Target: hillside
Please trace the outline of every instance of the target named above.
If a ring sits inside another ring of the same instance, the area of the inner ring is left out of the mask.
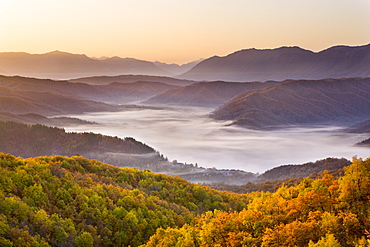
[[[370,138],[368,138],[356,144],[357,145],[366,147],[370,147]]]
[[[6,88],[14,90],[25,91],[48,92],[63,95],[69,97],[81,97],[85,96],[87,100],[89,95],[94,96],[99,95],[104,93],[99,87],[95,87],[87,84],[79,83],[72,83],[68,81],[57,80],[32,78],[16,76],[4,76],[0,75],[0,86]]]
[[[159,94],[143,102],[146,104],[177,105],[196,106],[216,107],[221,105],[225,103],[232,98],[240,93],[245,91],[259,89],[267,87],[275,84],[274,82],[270,82],[260,83],[259,82],[243,83],[217,81],[213,82],[201,82],[192,84],[188,86],[183,87],[166,91]]]
[[[171,85],[159,82],[139,81],[138,82],[128,83],[120,83],[116,82],[106,85],[102,85],[98,88],[104,91],[104,95],[97,95],[96,97],[100,100],[106,102],[122,104],[127,103],[136,102],[146,100],[154,96],[155,95],[159,94],[168,90],[180,88],[177,86]]]
[[[0,76],[0,111],[7,112],[14,114],[23,114],[34,113],[47,116],[54,115],[100,111],[113,110],[118,109],[114,106],[91,100],[96,95],[100,95],[104,92],[87,84],[77,84],[64,81],[56,81],[48,79],[42,79],[28,78],[16,76],[14,77]]]
[[[133,154],[144,154],[153,153],[156,151],[150,147],[131,138],[120,139],[116,137],[104,136],[99,134],[89,133],[67,133],[62,129],[52,127],[48,127],[40,125],[29,125],[13,122],[6,122],[0,121],[0,151],[6,153],[10,153],[17,156],[28,157],[47,155],[65,155],[69,156],[76,155],[84,155],[88,156],[91,152],[96,154],[110,152]]]
[[[2,74],[10,76],[17,75],[31,77],[57,79],[67,79],[81,77],[103,75],[141,74],[148,75],[168,75],[169,73],[160,69],[151,62],[129,58],[123,58],[115,57],[103,59],[93,59],[81,54],[73,54],[65,52],[55,51],[43,54],[31,54],[19,52],[6,52],[0,53],[0,67],[2,71]]]
[[[370,133],[370,119],[366,119],[368,120],[362,121],[360,122],[352,125],[347,128],[346,131],[350,133]]]
[[[26,124],[40,124],[48,126],[64,127],[72,125],[87,124],[96,124],[91,122],[75,118],[63,117],[45,117],[45,116],[33,113],[23,114],[12,114],[8,112],[0,112],[0,120],[3,121],[9,121],[21,123]]]
[[[335,158],[327,158],[322,160],[318,160],[314,162],[309,162],[304,164],[286,165],[278,166],[266,171],[260,175],[257,175],[253,181],[239,185],[235,183],[234,184],[218,183],[207,183],[207,186],[218,190],[229,191],[242,194],[260,191],[265,191],[274,192],[283,185],[290,187],[298,184],[307,177],[316,178],[325,172],[337,178],[343,175],[344,168],[352,163],[348,160],[343,158],[339,159]]]
[[[256,176],[254,173],[237,170],[222,170],[199,167],[196,165],[179,163],[176,161],[170,161],[162,155],[149,146],[129,137],[123,139],[114,137],[91,133],[68,133],[63,129],[44,126],[39,124],[35,125],[29,125],[13,122],[8,122],[0,121],[0,152],[9,153],[13,155],[24,157],[30,157],[46,155],[63,155],[67,156],[80,155],[92,159],[94,159],[120,167],[138,168],[142,170],[150,170],[154,172],[175,176],[179,176],[191,182],[198,183],[213,183],[222,181],[227,184],[243,184],[255,180]],[[47,118],[33,114],[26,115],[14,116],[18,119],[25,120],[44,122],[54,126],[56,122],[63,125],[70,124],[80,124],[82,120],[67,118]],[[0,119],[5,116],[10,118],[12,115],[0,113]]]
[[[250,194],[251,200],[247,208],[239,212],[227,212],[216,210],[207,213],[199,217],[192,223],[179,228],[158,229],[155,235],[151,237],[144,247],[167,246],[281,246],[293,247],[298,246],[329,246],[333,247],[346,246],[368,246],[370,243],[368,230],[370,226],[368,211],[370,204],[369,198],[370,192],[370,160],[354,160],[352,165],[346,168],[344,175],[337,179],[325,172],[319,179],[312,179],[306,178],[297,185],[289,188],[282,186],[275,193],[261,192]]]
[[[241,50],[223,57],[211,57],[201,62],[189,71],[180,76],[180,78],[196,80],[206,80],[210,81],[214,80],[235,81],[261,81],[274,80],[297,79],[312,79],[337,78],[366,77],[370,77],[370,44],[356,47],[342,46],[335,46],[317,53],[297,47],[282,47],[274,49],[266,49],[262,50],[254,49]]]
[[[132,83],[140,81],[151,82],[159,82],[177,86],[184,86],[189,85],[193,83],[195,83],[195,81],[175,78],[162,76],[157,76],[137,75],[120,75],[116,76],[99,76],[79,78],[68,80],[72,82],[77,82],[89,84],[94,85],[104,85],[116,82],[125,83]]]
[[[242,195],[214,190],[204,186],[192,184],[178,178],[135,169],[124,169],[80,157],[48,156],[24,159],[0,153],[0,242],[2,246],[156,246],[345,246],[366,246],[369,242],[366,238],[367,231],[370,227],[368,212],[369,205],[370,160],[355,159],[351,165],[345,168],[344,174],[337,179],[326,172],[316,179],[306,178],[293,187],[282,186],[275,192],[258,192]]]
[[[350,161],[343,158],[341,159],[332,158],[328,158],[323,160],[319,160],[315,162],[311,162],[300,165],[289,165],[279,166],[271,169],[261,174],[255,182],[259,183],[267,181],[283,180],[293,178],[310,177],[316,174],[320,174],[326,171],[331,172],[335,172],[345,167],[350,165],[351,163]]]
[[[6,91],[15,90],[18,92],[17,96],[24,97],[28,96],[30,94],[41,93],[58,95],[54,97],[62,97],[60,96],[82,100],[98,101],[113,104],[122,104],[149,99],[151,97],[167,90],[177,88],[178,86],[171,85],[160,82],[142,81],[138,81],[131,83],[111,83],[107,85],[91,85],[84,83],[74,83],[67,81],[61,81],[46,79],[40,79],[20,77],[17,76],[13,77],[0,76],[0,86],[2,89],[2,94],[9,96],[15,94]],[[88,109],[87,109],[84,111],[93,111]]]
[[[241,93],[213,112],[212,116],[217,119],[228,120],[233,120],[235,124],[241,125],[246,127],[255,128],[281,127],[301,125],[330,124],[333,125],[349,125],[367,119],[370,114],[370,78],[353,78],[351,79],[300,80],[289,80],[277,85],[251,92]]]
[[[249,200],[249,196],[217,191],[198,185],[191,184],[182,179],[135,169],[123,169],[80,157],[69,158],[60,156],[23,159],[0,153],[0,223],[1,227],[0,236],[0,246],[138,246],[145,243],[158,228],[179,227],[192,222],[195,216],[214,209],[240,211],[245,207]]]
[[[17,90],[0,86],[0,111],[15,114],[21,114],[34,113],[47,116],[65,114],[74,114],[78,113],[100,111],[115,110],[117,107],[103,103],[71,96],[67,96],[57,93],[45,91],[39,91]]]

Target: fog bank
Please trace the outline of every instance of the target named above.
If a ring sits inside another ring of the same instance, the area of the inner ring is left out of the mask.
[[[204,167],[215,167],[219,169],[239,169],[252,172],[262,172],[277,166],[287,164],[299,164],[329,157],[344,158],[350,159],[354,156],[365,158],[369,156],[369,149],[362,147],[354,147],[353,144],[369,137],[368,135],[339,133],[340,127],[297,128],[272,131],[263,131],[251,130],[235,126],[227,126],[230,121],[216,121],[206,116],[212,109],[187,108],[185,109],[143,109],[114,112],[90,113],[82,115],[72,115],[81,119],[96,122],[98,125],[83,125],[67,127],[65,131],[83,131],[121,137],[132,137],[149,145],[170,159],[182,162],[197,164]]]

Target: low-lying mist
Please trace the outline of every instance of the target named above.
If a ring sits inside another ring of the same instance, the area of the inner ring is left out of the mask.
[[[299,164],[329,157],[344,158],[350,159],[354,156],[366,158],[370,152],[368,148],[352,146],[357,142],[367,138],[367,135],[341,133],[339,127],[296,128],[270,131],[263,131],[251,130],[236,126],[227,126],[230,121],[216,121],[206,116],[212,109],[194,108],[183,108],[181,109],[140,109],[115,112],[90,113],[82,115],[72,115],[81,119],[96,122],[96,125],[83,125],[67,127],[65,131],[91,132],[120,137],[132,137],[149,145],[171,160],[176,160],[180,162],[197,164],[203,167],[215,167],[219,169],[239,169],[252,172],[262,172],[277,166],[287,164]]]

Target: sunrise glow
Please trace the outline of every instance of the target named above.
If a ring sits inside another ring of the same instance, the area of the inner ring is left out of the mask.
[[[130,57],[152,61],[158,60],[169,63],[183,63],[216,55],[225,55],[240,49],[251,48],[275,48],[281,46],[299,46],[306,49],[317,51],[336,45],[366,45],[370,39],[370,2],[366,0],[354,0],[322,1],[318,0],[304,1],[283,0],[279,1],[247,1],[237,0],[229,1],[215,0],[189,1],[151,0],[124,1],[112,0],[103,1],[93,0],[62,1],[38,0],[33,1],[17,0],[0,0],[0,52],[21,51],[32,53],[43,53],[55,50],[60,50],[73,53],[86,54],[91,57],[111,56]]]

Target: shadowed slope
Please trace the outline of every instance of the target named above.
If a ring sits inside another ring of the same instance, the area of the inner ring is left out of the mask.
[[[75,82],[79,82],[94,85],[104,85],[109,84],[114,82],[127,83],[131,83],[140,81],[153,82],[160,82],[172,85],[182,86],[189,85],[193,83],[195,83],[195,81],[180,79],[173,78],[169,77],[159,76],[136,75],[135,75],[120,75],[116,76],[99,76],[79,78],[73,79],[68,81]]]
[[[325,124],[334,124],[338,125],[352,123],[366,119],[370,114],[370,78],[364,79],[332,79],[312,81],[304,80],[288,81],[268,88],[240,94],[218,109],[212,114],[215,119],[234,120],[236,124],[254,128],[278,127],[290,125]]]
[[[108,85],[91,85],[83,83],[74,83],[67,81],[61,81],[46,79],[40,79],[20,77],[18,76],[12,77],[0,76],[0,87],[2,87],[0,94],[10,96],[15,94],[8,90],[15,90],[17,96],[27,97],[30,92],[46,93],[62,95],[65,97],[83,100],[87,100],[100,101],[108,103],[122,104],[134,101],[139,101],[148,99],[153,96],[169,89],[177,88],[177,86],[167,84],[159,82],[151,82],[147,81],[130,83],[112,83]]]
[[[149,104],[178,105],[200,106],[204,106],[211,107],[219,106],[240,93],[245,91],[258,89],[267,87],[275,84],[275,82],[268,82],[262,83],[258,82],[244,83],[216,81],[214,82],[201,82],[197,83],[184,87],[176,89],[169,90],[153,97],[145,102]]]

